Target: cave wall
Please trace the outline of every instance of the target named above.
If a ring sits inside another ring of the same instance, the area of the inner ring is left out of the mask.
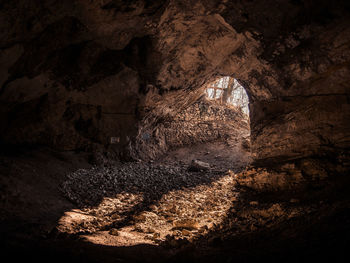
[[[250,105],[252,129],[252,144],[257,160],[264,161],[268,160],[293,159],[313,155],[333,157],[341,155],[349,150],[349,103],[349,42],[350,38],[349,23],[349,4],[344,1],[338,1],[330,3],[326,1],[290,1],[284,5],[278,5],[272,1],[262,14],[267,19],[263,20],[258,16],[250,17],[250,27],[254,27],[262,49],[258,57],[265,67],[261,72],[253,70],[248,75],[248,85],[254,84],[255,88],[268,90],[268,96],[256,98],[253,92]],[[258,9],[263,9],[262,3],[258,2],[253,5],[247,5],[241,10],[244,16]],[[238,31],[243,29],[245,23],[239,23],[236,17],[226,18],[230,24],[235,23]],[[293,16],[298,19],[289,19]],[[285,16],[282,20],[281,13]]]
[[[113,147],[116,152],[121,152],[137,132],[138,108],[142,87],[156,67],[148,56],[152,55],[152,39],[146,25],[157,17],[157,10],[161,7],[161,3],[148,3],[146,7],[137,2],[126,5],[121,2],[106,4],[101,1],[19,1],[1,1],[0,8],[1,25],[0,80],[0,136],[1,142],[8,144],[36,144],[47,145],[62,150],[97,150],[101,145]]]
[[[250,106],[252,150],[256,160],[261,162],[297,159],[312,155],[331,156],[348,151],[349,147],[349,62],[349,23],[349,4],[344,1],[333,3],[325,1],[248,1],[226,1],[219,4],[214,8],[219,14],[208,15],[199,8],[195,9],[182,1],[182,14],[175,11],[181,4],[170,6],[167,12],[172,13],[170,21],[164,29],[166,41],[161,47],[170,54],[165,61],[170,63],[164,65],[160,70],[167,79],[160,78],[163,87],[173,88],[182,85],[192,87],[201,85],[200,81],[216,74],[223,75],[230,75],[238,79],[247,91],[250,99]],[[202,6],[207,10],[214,7],[202,0]],[[169,28],[181,29],[172,32]]]
[[[111,0],[107,1],[32,1],[0,1],[0,50],[0,103],[0,137],[2,142],[18,144],[44,144],[60,149],[95,149],[102,145],[118,152],[128,154],[137,152],[137,139],[144,129],[157,126],[158,121],[177,114],[197,98],[192,95],[185,99],[180,99],[221,75],[236,77],[246,89],[250,100],[250,107],[252,150],[257,161],[276,160],[288,160],[313,155],[331,155],[349,151],[349,117],[350,7],[348,1],[278,0],[268,1],[227,1],[185,0],[153,1],[140,0],[126,1]]]
[[[176,115],[174,119],[165,120],[162,124],[164,129],[166,144],[171,147],[176,147],[218,140],[223,140],[232,139],[249,134],[249,121],[238,108],[228,105],[222,105],[216,102],[203,99],[195,103],[179,114]],[[244,130],[245,134],[241,134]]]
[[[145,160],[151,159],[155,159],[169,150],[184,146],[188,146],[213,141],[221,141],[238,140],[238,138],[249,137],[250,131],[249,122],[249,118],[243,114],[240,108],[208,100],[202,95],[198,100],[178,113],[179,114],[162,115],[162,119],[155,121],[151,121],[150,125],[144,124],[138,134],[133,149],[135,158],[141,158]]]

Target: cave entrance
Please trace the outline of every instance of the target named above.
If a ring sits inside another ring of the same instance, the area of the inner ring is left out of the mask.
[[[222,76],[209,83],[209,82],[198,90],[192,93],[194,98],[192,104],[187,105],[168,118],[164,120],[160,126],[158,123],[158,129],[164,135],[162,144],[167,147],[167,151],[159,160],[170,163],[174,161],[181,160],[187,163],[197,160],[205,162],[209,165],[214,166],[218,169],[232,169],[232,163],[245,165],[250,162],[250,140],[249,99],[244,88],[235,78],[228,76]],[[186,95],[191,98],[191,94],[180,93],[182,100]]]
[[[227,76],[225,77],[221,77],[209,84],[205,90],[206,95],[209,100],[214,100],[222,104],[230,105],[235,107],[243,113],[245,119],[249,119],[249,99],[247,94],[243,86],[234,78]]]
[[[212,121],[212,125],[208,126],[212,129],[212,133],[216,135],[216,139],[224,139],[225,144],[229,146],[228,148],[220,149],[221,153],[227,152],[226,161],[230,162],[246,164],[250,162],[250,131],[249,108],[249,98],[245,89],[239,82],[237,79],[229,76],[222,76],[204,86],[205,99],[209,104],[210,110],[207,111],[208,115],[212,115],[208,118]],[[217,165],[224,165],[225,161],[222,163]]]

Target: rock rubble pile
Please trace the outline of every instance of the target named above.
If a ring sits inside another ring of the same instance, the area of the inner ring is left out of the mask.
[[[144,243],[159,244],[168,247],[182,248],[195,242],[202,242],[211,243],[218,239],[231,238],[238,235],[272,227],[277,224],[316,211],[317,207],[300,204],[298,199],[293,198],[285,201],[270,201],[261,203],[253,199],[255,193],[237,186],[237,178],[241,177],[230,170],[226,173],[216,172],[211,169],[191,170],[193,163],[189,165],[181,164],[164,165],[143,163],[128,163],[117,166],[79,170],[68,175],[68,180],[62,185],[62,190],[66,196],[81,208],[66,213],[59,221],[59,232],[84,235],[91,242],[103,243],[108,240],[109,244],[118,246]],[[265,177],[269,175],[265,172],[261,184],[265,185]],[[257,187],[258,193],[261,187]]]
[[[142,233],[144,239],[159,243],[172,240],[169,236],[176,238],[183,237],[190,239],[203,234],[222,222],[228,210],[237,198],[237,193],[233,188],[233,177],[224,173],[219,173],[208,169],[190,173],[190,166],[182,165],[152,165],[141,163],[128,163],[119,166],[111,167],[103,167],[80,170],[68,175],[68,179],[62,186],[62,191],[67,197],[81,208],[65,214],[61,219],[59,228],[61,232],[76,233],[95,233],[101,231],[109,231],[108,233],[118,238],[120,232],[127,231]]]
[[[176,165],[159,165],[144,163],[126,163],[122,165],[106,167],[95,167],[91,169],[81,169],[67,175],[68,180],[62,185],[62,191],[69,199],[81,207],[98,205],[104,197],[113,197],[117,194],[126,193],[143,193],[144,197],[150,201],[159,199],[164,194],[172,190],[178,190],[182,188],[194,187],[203,184],[207,184],[217,179],[220,175],[209,170],[209,164],[204,163],[206,169],[199,169],[203,172],[199,173],[191,172],[186,165],[182,164]],[[201,165],[203,166],[203,162],[200,162]]]

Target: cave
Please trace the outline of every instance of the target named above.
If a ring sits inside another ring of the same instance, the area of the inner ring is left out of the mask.
[[[169,0],[151,1],[147,0],[53,1],[0,0],[0,245],[3,257],[15,262],[182,262],[254,262],[264,260],[275,262],[336,262],[346,259],[350,235],[350,3],[346,0],[253,0]]]

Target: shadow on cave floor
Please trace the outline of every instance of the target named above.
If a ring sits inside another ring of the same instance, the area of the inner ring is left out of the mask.
[[[221,171],[213,172],[188,172],[187,168],[189,159],[182,162],[178,158],[187,149],[178,149],[173,156],[164,156],[161,164],[156,162],[152,164],[138,163],[118,165],[114,168],[108,167],[93,168],[86,162],[87,156],[83,154],[69,153],[59,153],[46,149],[32,149],[10,154],[2,154],[0,159],[1,171],[1,247],[3,254],[11,256],[13,262],[33,259],[37,262],[221,262],[255,262],[263,258],[270,261],[297,262],[321,260],[323,259],[335,261],[345,254],[350,235],[348,178],[334,186],[323,189],[309,189],[305,194],[272,195],[258,196],[245,189],[234,189],[230,177]],[[113,174],[121,174],[123,170],[132,177],[124,177],[123,191],[116,192],[105,180],[113,178]],[[75,205],[68,201],[56,186],[66,184],[66,194],[73,190],[70,199],[77,203]],[[148,196],[144,190],[159,184],[165,190]],[[98,189],[95,197],[87,189]],[[207,151],[203,150],[199,157],[208,156]],[[214,159],[220,159],[216,153],[212,152]],[[180,171],[185,177],[175,177]],[[141,177],[140,170],[146,185],[142,185]],[[128,184],[127,178],[135,180]],[[187,214],[188,210],[198,214]],[[192,177],[190,181],[186,181],[186,177]],[[84,169],[76,171],[77,166]],[[69,181],[64,175],[69,174]],[[168,187],[165,182],[172,182]],[[172,187],[173,183],[179,187]],[[173,166],[167,166],[173,162]]]

